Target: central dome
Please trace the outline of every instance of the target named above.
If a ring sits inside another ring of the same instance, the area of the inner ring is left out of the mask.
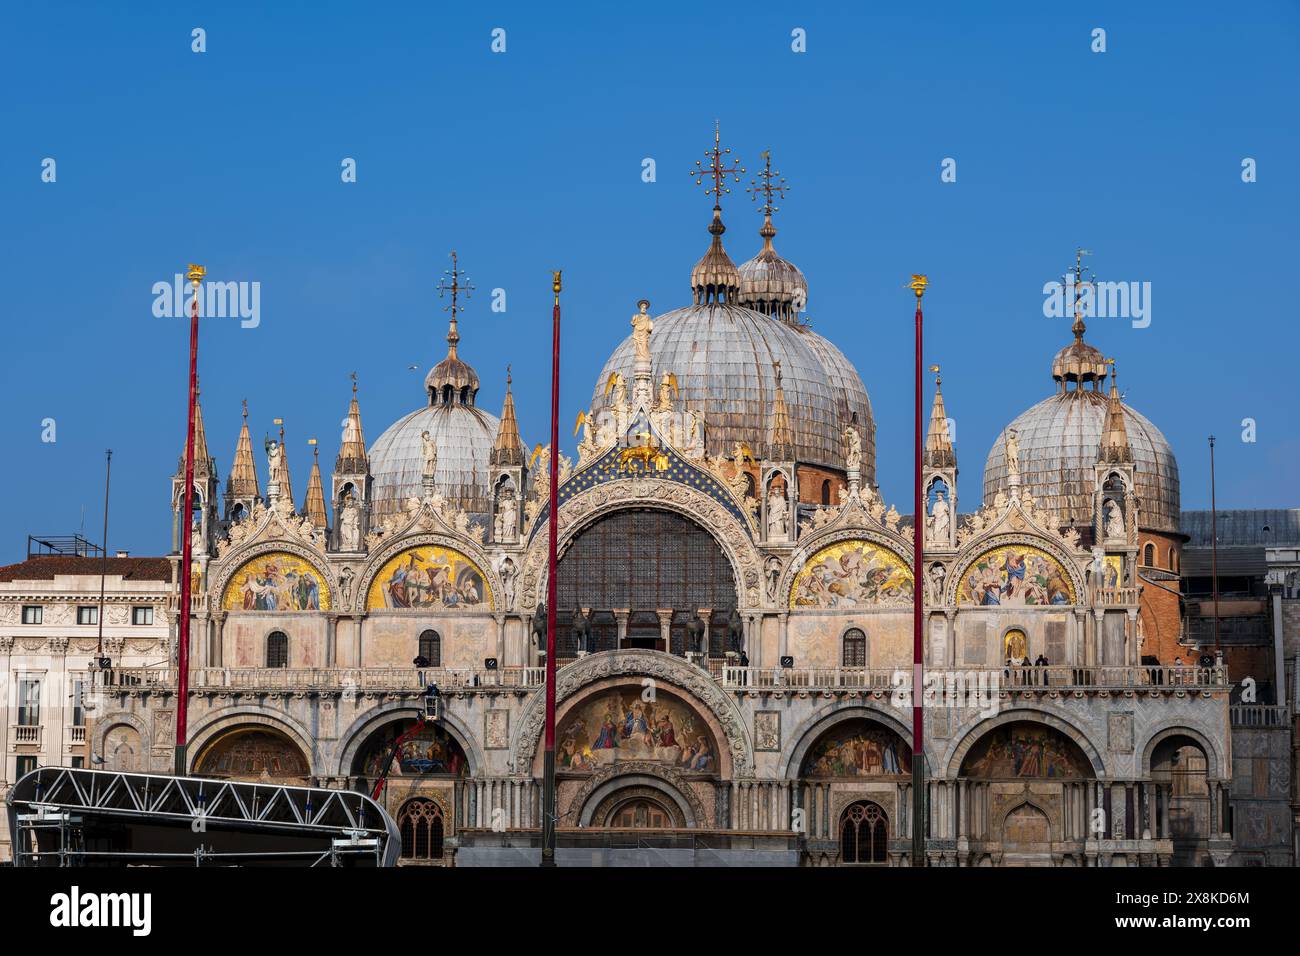
[[[785,398],[794,435],[798,461],[843,471],[843,428],[856,416],[864,438],[863,480],[874,485],[874,427],[868,395],[856,371],[839,350],[817,334],[734,304],[714,301],[675,310],[656,317],[649,343],[656,382],[667,372],[675,373],[679,386],[678,407],[698,410],[704,415],[708,454],[730,454],[736,441],[749,445],[756,456],[765,456],[776,384],[773,363],[780,360]],[[591,401],[594,413],[610,406],[604,390],[611,373],[617,372],[632,381],[636,347],[630,335],[616,348],[602,370]]]

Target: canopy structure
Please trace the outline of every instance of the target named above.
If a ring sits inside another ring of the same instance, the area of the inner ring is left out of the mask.
[[[47,767],[29,773],[16,782],[6,799],[15,866],[317,866],[394,867],[402,846],[395,821],[370,797],[350,791],[202,778]]]

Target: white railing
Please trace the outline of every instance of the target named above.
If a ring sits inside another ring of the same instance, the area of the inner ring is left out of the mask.
[[[420,690],[434,683],[443,691],[469,687],[531,687],[543,684],[544,668],[504,668],[493,670],[478,668],[394,668],[197,668],[191,674],[189,685],[192,690],[234,689],[299,691],[314,690],[337,690],[363,692],[385,690]]]
[[[1112,588],[1100,587],[1097,590],[1097,603],[1105,606],[1122,605],[1129,606],[1138,605],[1140,601],[1141,587],[1116,587]]]
[[[1226,675],[1222,668],[1193,666],[1165,667],[1094,666],[1090,667],[1059,665],[1037,666],[1013,666],[997,668],[926,668],[926,674],[937,681],[950,675],[971,686],[987,686],[995,682],[1003,689],[1021,689],[1118,690],[1151,687],[1227,687]],[[728,666],[723,669],[722,685],[731,688],[770,688],[779,687],[820,689],[855,688],[878,690],[911,687],[911,668],[765,668]]]
[[[42,731],[41,725],[14,724],[10,726],[11,739],[15,744],[32,745],[39,745],[41,741]]]
[[[69,728],[69,742],[72,744],[84,744],[86,740],[86,726],[73,726]]]
[[[1232,704],[1230,710],[1231,726],[1245,728],[1277,728],[1286,727],[1288,722],[1288,711],[1286,707],[1277,705],[1251,704]]]

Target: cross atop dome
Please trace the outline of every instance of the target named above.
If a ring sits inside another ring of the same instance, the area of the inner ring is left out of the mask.
[[[720,126],[715,120],[715,142],[713,148],[705,153],[708,163],[696,162],[696,169],[689,173],[701,186],[707,178],[713,182],[704,192],[715,197],[713,217],[708,229],[713,238],[710,248],[692,270],[691,284],[696,304],[733,303],[739,294],[741,280],[739,272],[722,245],[721,236],[726,230],[721,218],[720,196],[731,191],[724,183],[729,175],[738,183],[745,170],[738,162],[728,167],[726,158],[732,149],[720,147]]]
[[[1075,265],[1063,275],[1066,290],[1072,289],[1073,325],[1074,342],[1059,351],[1053,361],[1052,374],[1062,391],[1068,390],[1068,383],[1075,382],[1077,391],[1085,382],[1091,382],[1095,391],[1108,373],[1108,366],[1102,354],[1083,339],[1086,328],[1083,317],[1086,308],[1085,299],[1085,289],[1090,299],[1095,293],[1096,276],[1082,265],[1083,257],[1092,253],[1088,250],[1077,248]]]
[[[462,293],[466,299],[475,288],[465,280],[465,273],[459,269],[457,253],[453,250],[450,254],[453,266],[443,274],[451,278],[449,284],[445,278],[440,279],[437,288],[440,299],[449,293],[452,301],[442,309],[450,313],[449,331],[447,335],[448,351],[446,358],[432,369],[425,380],[425,388],[430,398],[430,405],[458,403],[472,406],[479,388],[479,379],[473,368],[458,357],[457,347],[460,340],[457,317],[464,310],[459,300]]]
[[[467,299],[476,288],[467,282],[460,282],[465,273],[458,268],[458,255],[453,249],[450,254],[452,268],[443,274],[451,277],[450,285],[444,279],[440,279],[437,288],[440,299],[450,292],[451,300],[449,305],[443,307],[443,311],[450,311],[450,324],[447,340],[449,344],[449,357],[455,358],[459,336],[457,322],[457,316],[464,308],[458,304],[458,297],[462,291]]]
[[[778,171],[773,171],[771,165],[770,150],[765,150],[759,155],[764,161],[764,168],[757,173],[759,180],[753,180],[747,189],[753,201],[757,202],[760,194],[765,198],[760,208],[764,216],[764,224],[760,231],[760,235],[767,239],[775,235],[776,231],[771,221],[772,213],[779,211],[779,207],[773,204],[773,195],[783,199],[785,190],[790,188]]]

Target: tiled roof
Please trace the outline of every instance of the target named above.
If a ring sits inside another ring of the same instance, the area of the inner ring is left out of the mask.
[[[109,558],[105,560],[97,557],[79,556],[43,556],[29,559],[23,562],[0,567],[0,582],[32,580],[51,580],[58,575],[99,575],[106,565],[108,576],[120,577],[124,580],[171,582],[171,564],[166,558],[146,557]]]

